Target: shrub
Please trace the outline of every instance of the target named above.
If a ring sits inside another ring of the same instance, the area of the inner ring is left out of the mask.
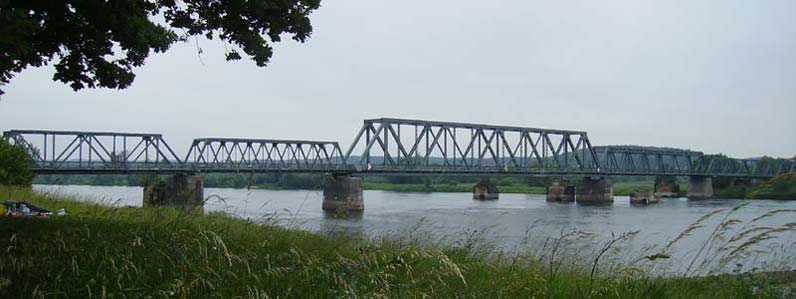
[[[0,185],[15,186],[30,186],[34,176],[29,164],[29,159],[24,150],[20,147],[9,144],[4,140],[0,140]]]

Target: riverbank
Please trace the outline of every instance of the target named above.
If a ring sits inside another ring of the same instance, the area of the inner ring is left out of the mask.
[[[68,216],[48,219],[0,219],[0,247],[6,251],[0,258],[0,298],[34,297],[189,297],[314,298],[409,298],[426,297],[449,298],[516,298],[520,297],[577,298],[783,298],[787,280],[761,274],[729,275],[706,278],[657,278],[631,260],[625,262],[598,258],[595,263],[577,263],[565,254],[539,255],[511,255],[496,253],[486,244],[471,242],[443,245],[412,235],[369,240],[342,236],[331,238],[299,230],[230,218],[222,214],[198,215],[167,208],[114,208],[77,202],[69,198],[38,194],[26,190],[6,189],[0,195],[51,209],[66,208]]]

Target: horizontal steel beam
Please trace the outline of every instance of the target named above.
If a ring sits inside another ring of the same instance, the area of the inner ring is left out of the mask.
[[[577,131],[553,129],[549,129],[528,127],[507,126],[499,125],[478,124],[470,123],[453,122],[431,121],[411,119],[389,118],[379,118],[375,119],[371,119],[365,120],[365,122],[374,123],[387,123],[407,125],[432,126],[439,126],[472,129],[493,129],[507,131],[519,131],[542,132],[546,132],[558,134],[586,134],[586,131]]]
[[[617,153],[647,154],[675,155],[684,155],[695,156],[704,155],[703,152],[681,149],[664,149],[654,148],[656,149],[648,148],[626,147],[622,146],[595,146],[593,150],[600,152],[607,152],[609,151]]]
[[[148,133],[135,133],[113,132],[105,132],[83,131],[66,131],[44,130],[10,130],[5,132],[4,131],[4,136],[9,135],[20,135],[24,134],[43,135],[82,135],[103,136],[136,137],[162,137],[162,134]]]
[[[335,141],[326,141],[304,140],[295,140],[273,139],[258,139],[236,138],[198,138],[193,140],[196,142],[223,142],[236,143],[234,142],[243,143],[257,143],[296,144],[323,144],[336,145],[339,143]]]

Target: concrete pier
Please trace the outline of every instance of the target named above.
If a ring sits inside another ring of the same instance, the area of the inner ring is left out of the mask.
[[[690,199],[704,199],[712,197],[713,193],[712,178],[708,176],[689,176],[687,197]]]
[[[143,193],[143,206],[172,206],[181,208],[187,210],[203,213],[204,209],[203,183],[204,178],[200,176],[180,175],[176,175],[165,178],[165,180],[146,186]]]
[[[654,196],[658,198],[670,198],[677,197],[680,192],[680,188],[678,183],[676,177],[670,176],[657,176],[655,179],[654,192]]]
[[[630,194],[630,203],[636,205],[644,205],[648,204],[657,203],[660,201],[658,197],[656,197],[652,191],[635,191]]]
[[[344,175],[339,176],[329,176],[324,179],[324,184],[322,210],[345,213],[351,211],[364,211],[363,190],[363,185],[362,178]]]
[[[551,202],[575,202],[575,186],[568,185],[566,186],[561,184],[561,182],[553,180],[547,187],[546,190],[546,201]]]
[[[473,200],[497,200],[499,197],[499,192],[497,187],[494,183],[484,180],[480,180],[473,188]]]
[[[612,203],[614,202],[612,186],[612,182],[605,178],[596,178],[586,177],[578,188],[576,188],[576,193],[575,198],[578,203]]]

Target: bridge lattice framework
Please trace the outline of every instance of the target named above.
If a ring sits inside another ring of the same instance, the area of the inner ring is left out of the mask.
[[[179,157],[160,134],[29,130],[12,130],[4,133],[4,139],[23,148],[28,153],[33,171],[42,174],[86,174],[97,173],[120,174],[220,173],[314,172],[321,173],[371,175],[458,175],[491,176],[630,176],[646,175],[735,177],[742,178],[766,178],[796,171],[796,161],[785,159],[737,159],[719,155],[708,155],[698,151],[675,149],[655,149],[630,146],[593,146],[586,132],[522,127],[385,118],[365,120],[345,153],[335,141],[222,138],[195,138],[185,157]]]

